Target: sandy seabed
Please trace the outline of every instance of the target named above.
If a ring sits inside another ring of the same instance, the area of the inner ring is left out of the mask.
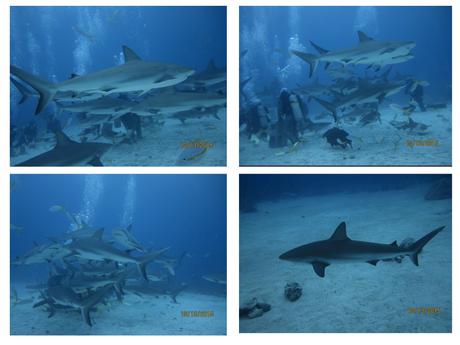
[[[252,319],[240,319],[240,332],[451,332],[451,306],[452,296],[451,269],[452,265],[451,246],[451,200],[427,201],[423,197],[428,185],[408,190],[352,194],[340,194],[284,199],[274,202],[259,203],[257,212],[240,214],[240,304],[254,297],[261,301],[271,304],[272,309],[260,317]],[[379,262],[375,267],[367,263],[345,264],[333,264],[326,268],[325,278],[318,277],[310,264],[299,264],[278,260],[279,255],[295,247],[308,243],[329,238],[341,220],[346,222],[348,235],[351,239],[382,243],[400,242],[409,237],[418,239],[441,225],[447,227],[428,243],[419,256],[420,267],[414,266],[408,257],[399,264],[394,262]],[[303,294],[299,300],[290,303],[284,296],[284,288],[287,282],[297,282],[303,287]],[[440,308],[438,313],[411,313],[412,308]]]
[[[316,133],[310,131],[304,135],[302,144],[292,151],[288,148],[270,149],[266,141],[261,141],[257,144],[250,141],[246,133],[240,136],[240,165],[371,165],[434,165],[447,166],[451,165],[451,135],[452,111],[450,103],[447,108],[443,109],[423,112],[415,112],[412,116],[413,120],[430,126],[426,135],[419,135],[395,129],[389,122],[395,119],[395,111],[388,107],[380,109],[382,123],[377,122],[363,127],[346,123],[341,127],[349,133],[353,144],[353,148],[343,149],[339,147],[331,147],[322,136],[327,128]],[[407,121],[407,117],[398,114],[395,121]],[[312,119],[316,122],[331,122],[331,116],[320,120]]]
[[[167,119],[162,127],[146,122],[142,129],[144,138],[133,144],[116,144],[100,159],[104,166],[173,166],[177,165],[179,157],[184,149],[192,143],[206,143],[209,148],[199,159],[190,161],[185,165],[208,166],[226,166],[226,109],[221,109],[218,115],[220,119],[216,119],[211,117],[199,119],[190,119],[183,124],[177,119]],[[42,141],[34,148],[29,150],[24,154],[12,157],[11,164],[15,165],[53,148],[55,140]],[[72,139],[79,142],[78,134],[82,128],[79,127],[71,127],[63,130]],[[110,142],[104,139],[99,142]]]
[[[57,311],[53,317],[48,318],[48,313],[42,308],[31,308],[35,302],[31,300],[24,303],[11,306],[11,314],[10,331],[11,335],[222,335],[226,334],[226,298],[218,296],[184,292],[177,297],[178,303],[172,303],[170,296],[163,296],[143,298],[132,294],[126,294],[122,304],[114,299],[106,306],[99,304],[97,311],[91,312],[92,327],[85,324],[79,312],[75,311],[69,312]],[[21,285],[15,284],[20,297],[28,301],[31,297]],[[206,312],[198,316],[195,312]]]

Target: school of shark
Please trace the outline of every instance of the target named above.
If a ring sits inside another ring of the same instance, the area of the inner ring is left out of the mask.
[[[87,224],[81,217],[69,211],[61,205],[52,205],[49,210],[54,213],[62,213],[67,217],[71,230],[58,237],[48,237],[47,243],[41,244],[35,243],[34,247],[11,262],[13,270],[19,266],[28,265],[46,265],[49,273],[43,280],[25,286],[29,293],[27,298],[23,298],[12,285],[12,307],[23,304],[30,306],[30,313],[39,313],[48,318],[55,316],[70,322],[75,318],[66,315],[77,313],[81,314],[81,319],[89,328],[94,324],[92,313],[96,312],[100,316],[110,303],[124,304],[125,296],[134,295],[146,301],[156,298],[167,298],[174,304],[180,303],[180,293],[189,287],[189,283],[183,281],[178,277],[177,272],[184,260],[193,260],[192,254],[184,252],[176,258],[168,255],[169,247],[154,249],[152,245],[146,246],[138,241],[131,226],[114,228],[110,234],[102,228],[96,228]],[[226,274],[209,274],[196,276],[202,283],[226,289]]]
[[[68,80],[55,83],[47,81],[16,66],[11,66],[11,83],[22,94],[18,106],[30,99],[36,102],[35,114],[41,116],[52,103],[58,108],[57,116],[45,116],[46,131],[39,134],[36,123],[31,123],[21,128],[13,125],[11,131],[11,154],[15,166],[69,166],[84,165],[101,166],[110,164],[104,164],[104,155],[109,151],[116,152],[119,147],[141,142],[148,136],[158,137],[158,133],[166,123],[179,122],[183,124],[183,130],[190,132],[189,123],[199,124],[204,118],[219,121],[226,111],[226,69],[216,67],[212,59],[204,71],[198,72],[188,67],[165,62],[155,62],[142,60],[130,47],[122,46],[124,63],[118,66],[111,67],[83,75],[72,74]],[[189,145],[178,161],[192,161],[204,155],[211,145]],[[32,151],[43,142],[47,143],[48,150],[20,160],[28,151]],[[74,123],[67,126],[58,119],[65,113],[71,114]],[[183,133],[182,143],[189,140],[190,134]],[[202,134],[200,138],[206,139],[206,134]],[[174,160],[166,165],[175,165]],[[208,126],[208,132],[214,128]],[[154,131],[145,129],[153,127]],[[179,141],[176,148],[180,148]],[[149,165],[149,161],[142,164]]]
[[[241,165],[306,165],[399,165],[450,164],[449,148],[451,127],[450,94],[448,83],[442,97],[431,95],[430,80],[420,80],[415,73],[402,73],[399,67],[417,59],[414,53],[417,43],[411,40],[375,39],[359,29],[356,33],[357,43],[339,48],[332,51],[318,42],[300,40],[295,47],[285,50],[274,48],[267,68],[271,68],[271,58],[277,68],[271,80],[254,64],[260,57],[260,52],[252,49],[251,42],[243,42],[240,57],[242,67],[240,81],[240,109]],[[413,151],[403,145],[411,141],[426,142],[425,149],[431,155],[425,155],[425,160],[412,156]],[[434,152],[445,157],[439,160],[434,156]],[[286,67],[278,61],[287,61]],[[443,142],[447,143],[445,147],[441,148]]]

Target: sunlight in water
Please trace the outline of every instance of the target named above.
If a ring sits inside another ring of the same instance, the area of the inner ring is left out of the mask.
[[[79,215],[82,220],[89,224],[93,221],[99,201],[104,190],[103,177],[104,176],[98,175],[87,174],[89,175],[85,175],[85,184],[83,194],[83,202],[81,210]]]
[[[125,200],[124,201],[123,214],[122,212],[121,224],[125,227],[132,224],[135,204],[136,184],[135,175],[129,175],[127,183]]]
[[[355,30],[360,30],[366,33],[371,35],[375,35],[379,33],[379,26],[377,16],[377,11],[375,7],[359,7],[356,12],[356,14],[354,22],[354,26]]]

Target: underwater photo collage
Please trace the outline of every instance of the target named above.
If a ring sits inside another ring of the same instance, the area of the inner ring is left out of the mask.
[[[453,19],[456,15],[454,1],[439,5],[393,6],[312,5],[285,6],[274,0],[267,0],[265,5],[245,5],[243,1],[225,1],[207,6],[191,4],[114,5],[110,0],[92,5],[50,5],[10,0],[1,9],[8,36],[9,91],[4,109],[10,113],[2,179],[8,180],[9,193],[3,196],[9,207],[1,217],[9,220],[8,262],[9,300],[8,317],[10,342],[24,335],[216,335],[229,337],[209,338],[209,342],[250,341],[244,334],[298,333],[453,333],[453,242],[452,181],[455,176],[452,133],[453,95]]]

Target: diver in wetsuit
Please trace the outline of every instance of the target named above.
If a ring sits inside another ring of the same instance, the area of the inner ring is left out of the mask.
[[[23,132],[24,134],[25,143],[28,145],[35,142],[37,138],[38,129],[37,131],[37,125],[34,121],[30,121],[24,128]]]
[[[422,112],[426,112],[426,108],[424,102],[424,87],[421,82],[416,82],[418,81],[411,80],[406,87],[405,92],[405,93],[410,95],[411,99],[410,103],[416,103],[419,107]]]
[[[135,142],[136,141],[140,139],[142,139],[141,119],[139,115],[132,113],[127,113],[121,117],[121,120],[126,129],[132,131],[131,136],[131,140]]]
[[[300,96],[292,92],[290,92],[286,89],[283,89],[280,94],[278,102],[278,121],[272,128],[270,139],[270,147],[282,147],[286,145],[288,140],[290,141],[292,145],[300,141],[299,133],[301,133],[305,127],[307,118],[308,110]]]
[[[258,137],[265,138],[269,135],[267,133],[270,123],[269,110],[264,106],[260,100],[257,100],[250,103],[243,111],[243,121],[246,125],[246,130],[250,139],[254,135]]]
[[[50,114],[47,118],[46,123],[46,128],[48,132],[56,133],[62,131],[62,126],[58,118],[53,115]]]

